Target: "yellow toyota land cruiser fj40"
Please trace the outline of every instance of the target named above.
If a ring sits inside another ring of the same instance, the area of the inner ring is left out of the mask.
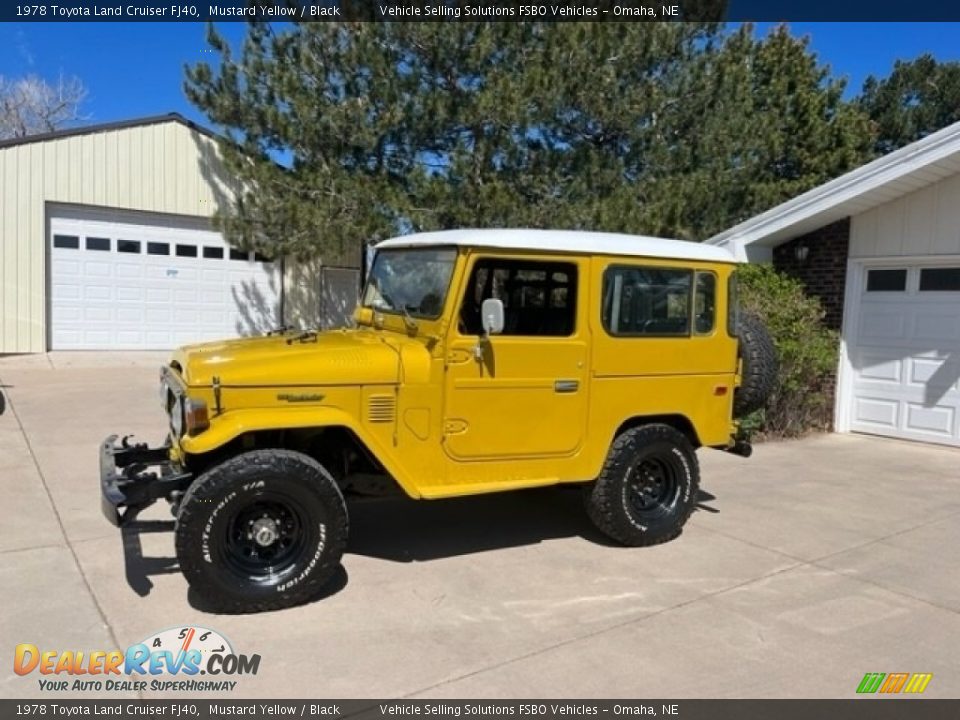
[[[161,401],[170,418],[168,443],[157,449],[108,437],[100,449],[103,510],[112,524],[123,525],[160,497],[170,502],[176,518],[175,541],[181,572],[211,606],[224,611],[252,611],[294,605],[316,595],[338,567],[349,533],[345,496],[400,491],[412,498],[430,499],[559,484],[581,484],[589,517],[604,534],[626,545],[651,545],[676,537],[696,504],[699,478],[695,449],[706,446],[749,456],[750,446],[740,438],[735,418],[763,404],[775,376],[775,359],[769,336],[752,317],[737,318],[734,258],[718,247],[666,239],[573,231],[461,230],[399,237],[379,243],[352,327],[321,332],[284,330],[267,336],[183,346],[160,372]]]

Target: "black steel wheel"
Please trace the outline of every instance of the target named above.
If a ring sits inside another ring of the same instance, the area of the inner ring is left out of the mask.
[[[221,559],[238,573],[247,575],[252,582],[270,583],[275,578],[286,576],[302,562],[308,549],[315,544],[313,525],[305,521],[303,514],[293,505],[293,499],[276,493],[264,493],[252,500],[249,504],[234,511],[225,526],[226,536],[223,543],[217,545]]]
[[[239,455],[209,470],[191,485],[180,504],[176,526],[176,547],[181,569],[191,586],[212,609],[224,612],[248,612],[275,609],[302,603],[316,596],[335,573],[347,541],[348,525],[344,496],[329,473],[311,457],[287,450],[257,450]]]
[[[653,519],[670,512],[678,499],[679,481],[683,469],[673,456],[666,455],[646,457],[631,468],[624,484],[624,492],[634,517]]]
[[[662,543],[677,536],[694,508],[699,485],[699,470],[694,449],[687,437],[677,429],[663,424],[649,424],[626,430],[615,439],[598,480],[586,487],[585,502],[588,514],[596,526],[609,537],[625,545],[638,546]]]

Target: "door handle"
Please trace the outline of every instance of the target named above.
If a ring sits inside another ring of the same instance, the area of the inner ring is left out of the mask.
[[[554,384],[555,392],[560,393],[572,393],[577,391],[579,387],[579,380],[556,380]]]

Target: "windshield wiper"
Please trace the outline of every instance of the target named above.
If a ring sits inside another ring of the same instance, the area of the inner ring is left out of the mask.
[[[276,335],[281,335],[286,333],[295,329],[295,326],[287,324],[281,324],[281,325],[269,331],[264,335],[268,337]]]
[[[286,342],[289,346],[295,342],[300,342],[302,343],[311,341],[316,342],[318,335],[318,330],[307,330],[296,336],[287,339]]]
[[[419,326],[411,314],[408,305],[401,305],[401,310],[403,314],[404,325],[408,332],[415,333],[419,330]]]

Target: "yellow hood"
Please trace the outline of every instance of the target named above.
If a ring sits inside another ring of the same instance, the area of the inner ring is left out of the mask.
[[[426,355],[426,348],[401,336],[353,329],[326,331],[300,341],[295,333],[277,336],[235,339],[183,346],[173,354],[173,361],[181,367],[185,382],[190,386],[210,386],[214,376],[225,386],[285,386],[342,385],[396,383],[398,378],[398,355],[402,348],[405,360],[413,348],[404,346],[415,345]]]

